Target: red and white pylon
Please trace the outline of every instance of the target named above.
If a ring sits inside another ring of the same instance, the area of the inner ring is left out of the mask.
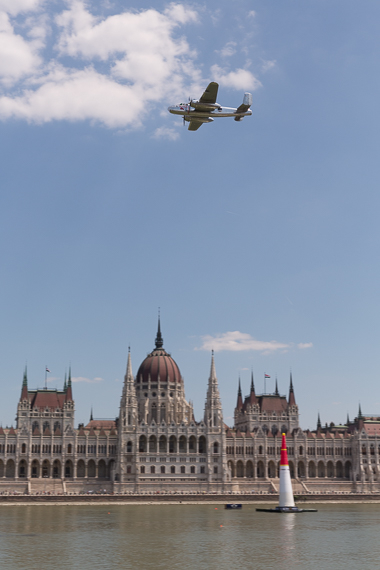
[[[280,474],[279,503],[279,508],[288,507],[293,507],[295,506],[288,461],[287,449],[286,442],[286,438],[284,432],[282,435],[281,456],[280,463]]]

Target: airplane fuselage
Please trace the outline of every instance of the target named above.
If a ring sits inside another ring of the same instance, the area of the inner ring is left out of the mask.
[[[213,119],[217,117],[234,117],[239,116],[243,117],[252,115],[252,111],[248,110],[245,112],[237,112],[237,108],[223,107],[218,105],[217,108],[210,108],[203,110],[198,109],[194,108],[189,104],[182,104],[168,107],[168,111],[173,114],[178,115],[184,116],[186,120],[198,119],[196,120],[206,119],[209,117]]]

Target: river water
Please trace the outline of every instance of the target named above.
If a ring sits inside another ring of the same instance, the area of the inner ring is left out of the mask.
[[[380,569],[380,505],[317,505],[318,513],[288,514],[257,513],[254,506],[244,506],[241,511],[224,510],[223,505],[161,505],[62,505],[0,506],[0,570],[35,570],[160,569],[174,570],[201,569],[211,570],[252,569],[353,570]]]

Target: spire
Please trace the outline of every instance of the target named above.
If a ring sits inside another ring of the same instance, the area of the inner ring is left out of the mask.
[[[350,422],[349,415],[347,412],[347,416],[346,425],[348,426]]]
[[[322,426],[321,427],[320,413],[318,412],[317,426],[317,430],[320,430]]]
[[[290,380],[289,397],[288,402],[289,406],[292,406],[296,404],[295,400],[293,384],[292,379],[292,372],[290,372]]]
[[[69,368],[68,383],[67,382],[66,396],[66,401],[72,401],[72,390],[71,371],[71,365]]]
[[[216,378],[216,374],[214,358],[214,350],[212,350],[211,353],[211,361],[210,376],[210,380],[215,380]]]
[[[133,378],[132,366],[131,361],[130,347],[128,347],[128,356],[126,373],[126,377],[129,378]]]
[[[251,371],[251,381],[250,394],[250,398],[249,400],[251,405],[253,405],[257,403],[257,399],[255,393],[254,380],[253,371]]]
[[[157,349],[162,348],[163,346],[163,339],[161,334],[160,321],[160,311],[159,309],[158,318],[158,328],[156,337],[155,341],[155,345]]]
[[[93,421],[93,407],[91,406],[90,421],[90,422]]]
[[[210,376],[209,376],[204,415],[204,420],[207,426],[214,427],[222,426],[222,420],[223,420],[218,383],[215,367],[214,352],[212,349],[211,357]]]
[[[363,419],[363,417],[361,409],[361,404],[359,403],[358,419]]]
[[[275,395],[278,396],[279,396],[278,383],[277,378],[276,376],[275,389]]]
[[[67,389],[67,375],[65,371],[65,376],[63,390],[65,393]]]
[[[27,366],[25,366],[25,370],[24,370],[22,386],[21,398],[20,398],[21,400],[28,399],[27,377]]]
[[[238,391],[237,404],[236,406],[237,410],[241,410],[243,406],[242,396],[241,385],[240,377],[239,375]]]

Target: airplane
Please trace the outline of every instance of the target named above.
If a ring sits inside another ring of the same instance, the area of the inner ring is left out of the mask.
[[[185,121],[189,122],[188,131],[195,131],[201,127],[203,123],[212,123],[216,117],[234,117],[235,121],[241,121],[246,116],[252,115],[252,111],[248,109],[252,104],[252,93],[244,93],[243,103],[237,108],[223,107],[216,102],[219,85],[215,82],[211,82],[206,89],[199,100],[194,100],[190,99],[188,103],[182,103],[178,105],[168,107],[169,112],[176,115],[182,115],[185,126]]]

